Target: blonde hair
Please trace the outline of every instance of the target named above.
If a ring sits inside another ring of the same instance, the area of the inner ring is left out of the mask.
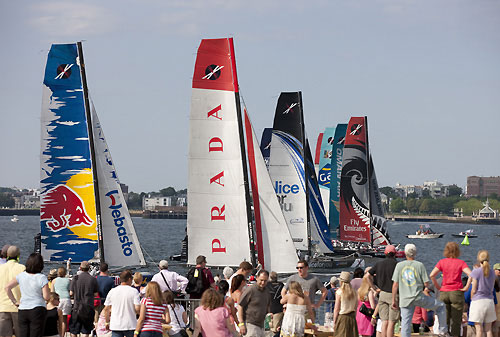
[[[363,277],[361,285],[357,292],[358,293],[358,297],[360,301],[364,301],[365,297],[367,297],[368,294],[370,290],[370,285],[367,279]]]
[[[154,281],[150,281],[147,286],[146,289],[146,298],[150,298],[153,301],[154,305],[161,305],[165,302],[164,301],[160,287],[158,283]]]
[[[490,272],[490,268],[489,259],[490,259],[489,254],[487,250],[481,250],[478,252],[477,259],[478,261],[482,267],[484,276],[487,277],[488,277]]]
[[[294,281],[292,281],[289,286],[289,292],[303,298],[305,297],[303,290],[301,286],[298,282]]]
[[[341,290],[341,298],[345,298],[346,300],[350,300],[354,298],[355,296],[355,292],[349,282],[345,282],[341,281],[340,292]]]
[[[136,272],[133,276],[133,280],[136,285],[140,286],[142,284],[143,278],[142,274],[140,272]]]

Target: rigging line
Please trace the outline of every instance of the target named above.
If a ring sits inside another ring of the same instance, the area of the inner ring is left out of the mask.
[[[144,247],[141,247],[142,251],[149,257],[150,261],[150,262],[154,263],[158,265],[160,263],[156,261],[155,261]]]

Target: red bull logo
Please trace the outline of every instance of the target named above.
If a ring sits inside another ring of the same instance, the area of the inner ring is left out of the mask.
[[[78,226],[91,226],[94,222],[89,216],[85,210],[84,203],[77,193],[67,186],[61,184],[47,191],[47,192],[43,197],[43,202],[40,211],[40,221],[46,221],[48,228],[55,232],[66,228],[70,228]]]
[[[133,250],[129,247],[134,244],[129,238],[127,232],[125,225],[124,227],[125,221],[125,217],[123,217],[121,212],[122,204],[117,202],[117,198],[115,198],[115,195],[118,195],[118,190],[113,190],[106,193],[106,196],[110,198],[111,204],[109,207],[116,229],[120,243],[122,243],[121,247],[122,251],[125,256],[130,256],[133,254]]]

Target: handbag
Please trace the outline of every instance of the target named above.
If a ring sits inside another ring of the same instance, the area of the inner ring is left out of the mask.
[[[359,309],[359,313],[360,312],[366,316],[370,317],[370,318],[372,317],[375,310],[371,308],[369,308],[364,304],[366,303],[362,303],[362,304]]]
[[[179,333],[181,336],[182,337],[188,337],[190,336],[187,331],[187,329],[186,327],[182,327],[180,322],[175,311],[175,307],[172,305],[171,304],[172,309],[172,313],[173,312],[178,324],[181,329],[179,332]]]

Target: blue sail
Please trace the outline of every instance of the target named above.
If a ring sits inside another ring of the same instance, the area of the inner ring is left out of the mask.
[[[306,139],[305,158],[305,164],[307,168],[306,172],[308,173],[307,179],[308,189],[309,212],[310,222],[311,240],[312,248],[321,253],[327,253],[333,251],[329,228],[323,205],[321,198],[319,187],[314,168],[314,164],[311,153],[308,141]]]
[[[338,231],[340,220],[340,182],[342,167],[342,163],[344,140],[347,128],[347,124],[338,124],[335,130],[333,141],[333,147],[331,159],[330,193],[329,210],[329,220],[331,237],[335,239],[338,237]]]
[[[52,46],[48,55],[43,84],[43,98],[41,118],[41,201],[40,212],[42,253],[45,259],[51,261],[62,261],[72,257],[73,263],[94,258],[98,249],[95,198],[89,136],[85,109],[84,96],[77,44],[60,44]]]

